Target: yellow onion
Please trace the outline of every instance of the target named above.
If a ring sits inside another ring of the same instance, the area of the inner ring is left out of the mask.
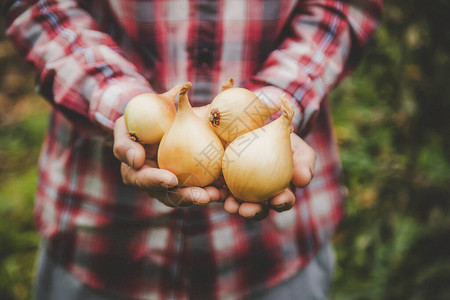
[[[212,183],[219,177],[221,169],[221,161],[224,150],[220,140],[205,121],[195,114],[190,104],[186,94],[192,83],[188,82],[180,89],[179,98],[178,111],[172,125],[163,137],[159,146],[158,153],[158,164],[160,168],[168,170],[175,174],[179,180],[180,186],[196,186],[201,187],[206,186]]]
[[[144,93],[136,96],[130,100],[125,109],[124,116],[126,125],[131,138],[135,141],[145,144],[155,144],[159,142],[174,120],[176,112],[174,101],[180,86],[176,86],[167,92],[163,94]]]
[[[263,202],[273,197],[287,187],[290,183],[293,173],[293,157],[290,139],[291,127],[291,123],[294,113],[292,105],[283,96],[281,97],[283,114],[277,119],[271,123],[240,136],[232,142],[229,145],[225,151],[222,162],[222,169],[225,181],[229,189],[234,196],[239,199],[248,202]]]
[[[230,142],[242,134],[263,126],[269,117],[279,110],[279,105],[268,105],[264,103],[252,92],[244,88],[237,88],[233,87],[234,82],[231,77],[226,84],[222,87],[222,91],[214,98],[210,106],[209,120],[214,130],[219,137],[226,142]]]

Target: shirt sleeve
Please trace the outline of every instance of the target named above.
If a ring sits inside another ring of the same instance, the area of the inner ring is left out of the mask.
[[[295,113],[293,123],[295,132],[304,134],[312,126],[319,109],[321,102],[334,86],[348,74],[356,66],[360,59],[365,46],[369,40],[377,25],[382,12],[382,0],[351,0],[345,1],[313,0],[299,1],[286,31],[285,36],[277,49],[270,53],[259,72],[250,78],[245,87],[252,90],[264,101],[272,101],[284,92],[294,105]]]
[[[146,79],[138,73],[136,67],[121,55],[119,48],[110,36],[100,30],[92,16],[82,9],[77,1],[48,0],[32,1],[5,1],[4,8],[6,15],[7,34],[24,57],[36,67],[40,92],[56,107],[76,120],[87,118],[95,124],[99,124],[108,129],[113,129],[115,120],[122,115],[126,104],[132,97],[141,93],[153,91]]]

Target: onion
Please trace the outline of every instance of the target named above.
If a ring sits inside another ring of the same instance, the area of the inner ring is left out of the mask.
[[[265,104],[252,92],[244,88],[233,88],[234,81],[231,77],[226,84],[222,87],[222,91],[215,97],[210,105],[209,121],[217,135],[223,140],[229,143],[242,134],[263,126],[269,117],[279,110],[279,106],[270,106]]]
[[[175,117],[176,111],[174,103],[176,95],[181,86],[177,86],[163,94],[144,93],[137,96],[130,100],[125,109],[124,117],[127,128],[131,138],[135,141],[145,144],[154,144],[159,143],[164,134],[170,127]]]
[[[179,180],[180,186],[194,186],[203,187],[211,184],[219,177],[221,169],[221,161],[224,150],[221,141],[207,123],[194,112],[190,104],[186,94],[192,84],[188,81],[182,88],[179,94],[179,98],[178,111],[171,127],[162,138],[158,151],[158,164],[160,168],[168,170],[175,174]]]
[[[294,113],[292,105],[282,96],[281,98],[283,114],[277,119],[271,123],[262,127],[246,133],[231,142],[225,151],[222,162],[222,169],[225,181],[232,194],[238,199],[249,202],[263,202],[273,197],[287,187],[292,179],[293,171],[293,157],[290,139],[291,127],[291,123]]]

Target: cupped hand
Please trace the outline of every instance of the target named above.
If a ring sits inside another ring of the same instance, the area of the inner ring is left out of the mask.
[[[158,168],[157,159],[156,160],[158,145],[142,145],[130,139],[123,115],[115,122],[114,133],[114,144],[113,149],[115,157],[121,161],[121,173],[124,184],[135,186],[143,189],[149,196],[157,199],[166,205],[172,207],[183,207],[195,204],[202,205],[215,201],[223,200],[226,196],[216,186],[210,186],[202,188],[196,187],[178,187],[178,178],[170,171]]]
[[[281,212],[291,209],[295,203],[295,187],[306,187],[313,178],[316,156],[314,150],[296,134],[291,133],[291,143],[293,155],[293,176],[290,186],[274,197],[263,203],[258,203],[242,202],[234,198],[232,195],[227,198],[224,203],[224,209],[229,213],[235,215],[239,215],[247,219],[254,220],[261,220],[267,217],[270,209]]]

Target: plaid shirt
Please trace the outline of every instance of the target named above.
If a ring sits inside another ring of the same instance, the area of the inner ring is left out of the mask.
[[[54,105],[39,164],[39,183],[36,196],[35,215],[37,227],[50,246],[52,257],[88,286],[127,298],[148,299],[166,298],[223,299],[241,298],[275,286],[301,270],[330,236],[344,214],[340,166],[330,121],[327,96],[332,88],[356,65],[381,13],[381,0],[312,0],[296,1],[292,0],[166,1],[87,1],[25,0],[21,1],[4,1],[8,34],[21,52],[36,67],[40,92]],[[219,204],[181,209],[167,208],[141,191],[122,184],[119,161],[113,157],[111,146],[113,124],[131,97],[144,92],[161,92],[188,80],[194,84],[189,97],[195,106],[208,104],[228,77],[233,77],[238,84],[254,91],[262,97],[275,98],[286,92],[295,107],[294,129],[316,150],[318,156],[314,179],[308,187],[296,190],[297,200],[294,208],[283,213],[271,212],[268,218],[260,222],[247,221],[240,217],[228,215]]]

